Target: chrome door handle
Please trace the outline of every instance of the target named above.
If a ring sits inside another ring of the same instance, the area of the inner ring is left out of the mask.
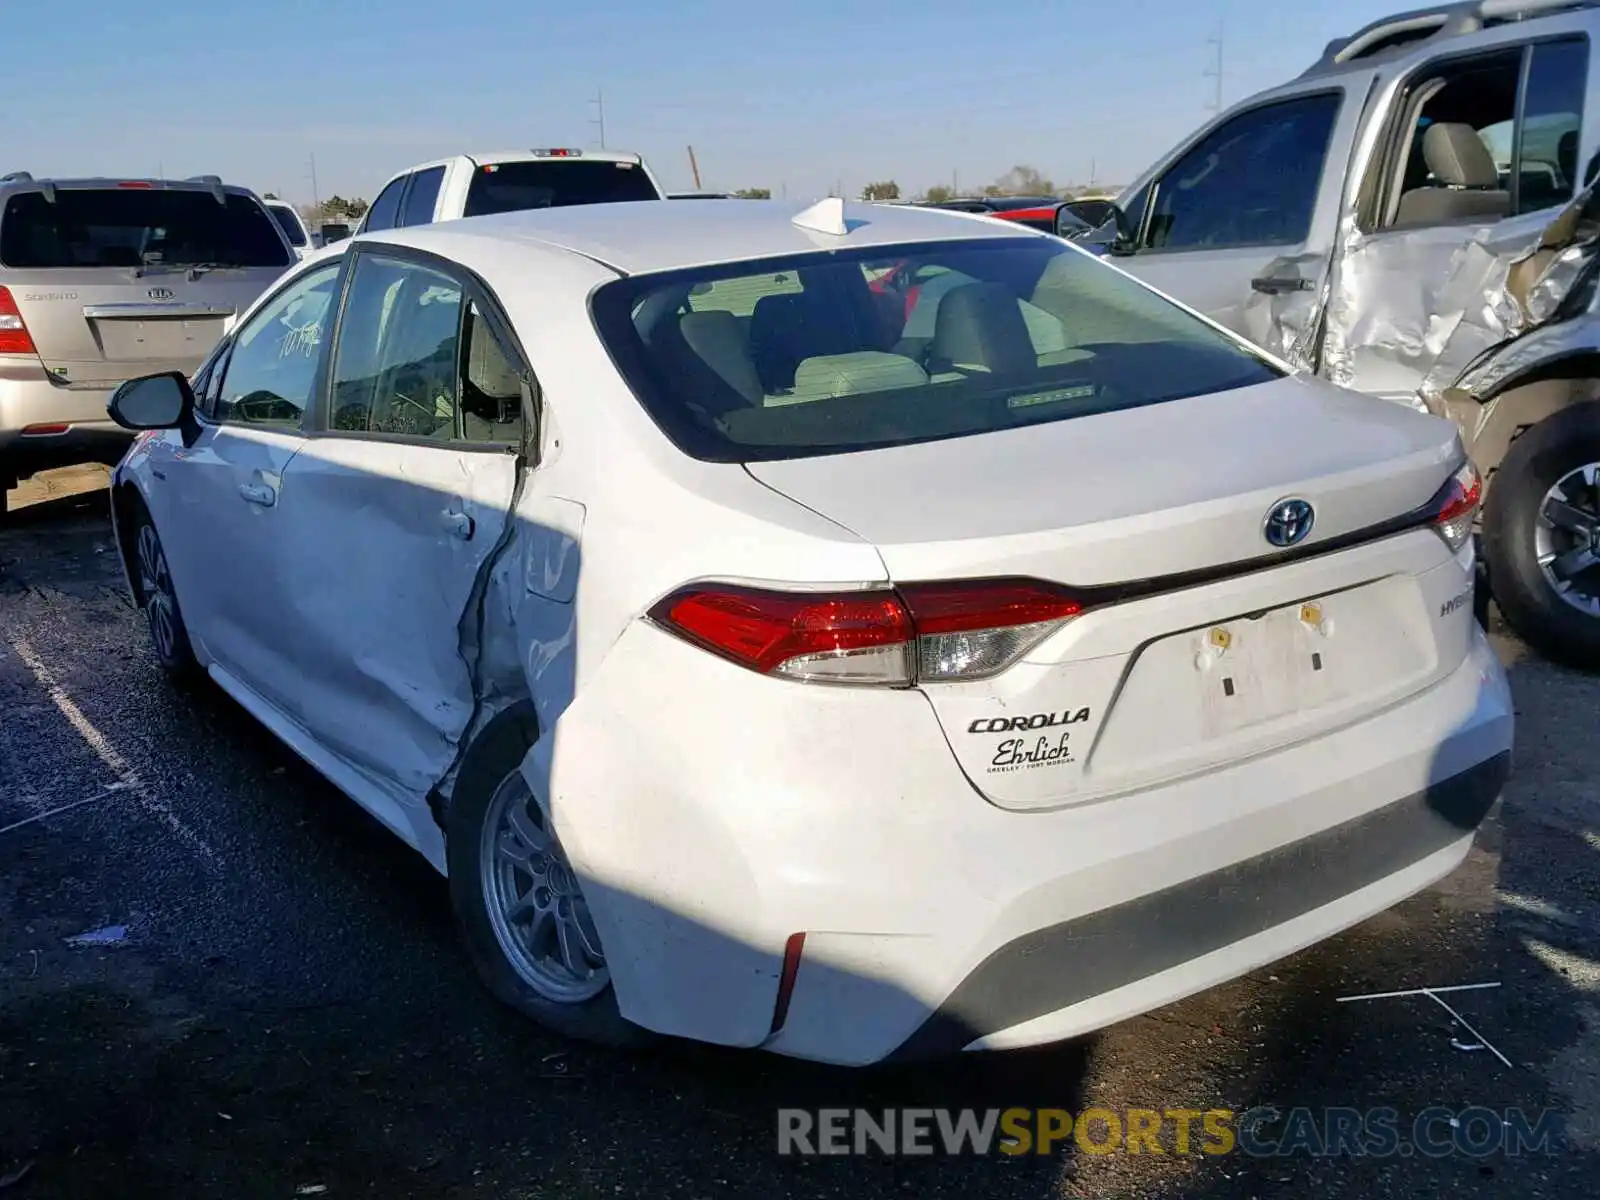
[[[246,483],[239,485],[239,494],[247,502],[269,508],[275,504],[276,494],[275,489],[269,485],[265,484]]]
[[[441,523],[446,531],[452,535],[463,540],[470,540],[474,531],[474,520],[469,514],[450,509],[446,509],[440,513]]]

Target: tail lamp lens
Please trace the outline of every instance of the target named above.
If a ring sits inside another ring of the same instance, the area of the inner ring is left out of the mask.
[[[805,593],[711,584],[689,586],[664,599],[650,614],[654,622],[691,642],[756,672],[810,682],[910,686],[917,682],[981,679],[1009,667],[1083,608],[1064,588],[1033,580],[1001,579],[931,583],[839,593]]]
[[[1432,501],[1432,525],[1453,552],[1459,552],[1471,538],[1483,495],[1482,477],[1475,467],[1469,460],[1447,482]]]

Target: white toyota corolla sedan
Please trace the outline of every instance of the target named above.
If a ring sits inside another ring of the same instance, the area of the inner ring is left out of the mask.
[[[192,382],[171,374],[130,382],[111,403],[116,419],[144,432],[113,476],[113,515],[131,586],[164,667],[203,673],[448,877],[469,953],[495,994],[555,1030],[617,1044],[650,1031],[846,1064],[1060,1040],[1154,1008],[1306,947],[1423,889],[1460,863],[1506,778],[1514,722],[1505,679],[1474,618],[1472,527],[1481,488],[1450,423],[1304,377],[1104,263],[1053,237],[959,214],[901,207],[696,202],[524,212],[365,235],[311,257],[244,314]]]

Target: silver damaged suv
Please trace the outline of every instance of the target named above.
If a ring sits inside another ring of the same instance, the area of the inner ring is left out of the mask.
[[[1126,270],[1292,361],[1338,383],[1452,417],[1488,483],[1480,540],[1490,588],[1509,624],[1546,655],[1577,665],[1600,669],[1600,188],[1600,7],[1591,0],[1471,0],[1391,16],[1336,40],[1298,78],[1243,101],[1198,130],[1122,193],[1112,222],[1091,236]]]
[[[38,180],[21,172],[0,178],[0,516],[8,487],[38,471],[86,462],[117,463],[132,436],[109,420],[105,406],[114,387],[129,378],[167,370],[195,371],[233,318],[297,259],[281,230],[253,192],[206,177],[185,181],[123,180]]]

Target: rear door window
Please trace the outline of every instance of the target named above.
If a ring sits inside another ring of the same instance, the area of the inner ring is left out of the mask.
[[[400,224],[406,226],[432,223],[437,199],[445,171],[444,166],[437,166],[416,173],[412,178],[412,185],[405,198]]]
[[[296,247],[303,247],[306,243],[305,233],[295,213],[290,208],[280,205],[269,205],[268,209],[292,245]]]
[[[250,196],[226,192],[221,203],[211,191],[152,188],[57,188],[52,201],[36,190],[11,196],[0,215],[0,264],[19,269],[213,265],[243,267],[282,267],[294,260],[264,206]]]
[[[552,207],[661,199],[660,195],[641,167],[634,163],[581,159],[543,159],[526,161],[484,164],[475,170],[466,198],[464,216],[469,216]]]
[[[363,231],[374,231],[391,229],[396,225],[399,213],[402,193],[408,177],[403,176],[389,183],[380,193],[372,205],[362,226]]]

